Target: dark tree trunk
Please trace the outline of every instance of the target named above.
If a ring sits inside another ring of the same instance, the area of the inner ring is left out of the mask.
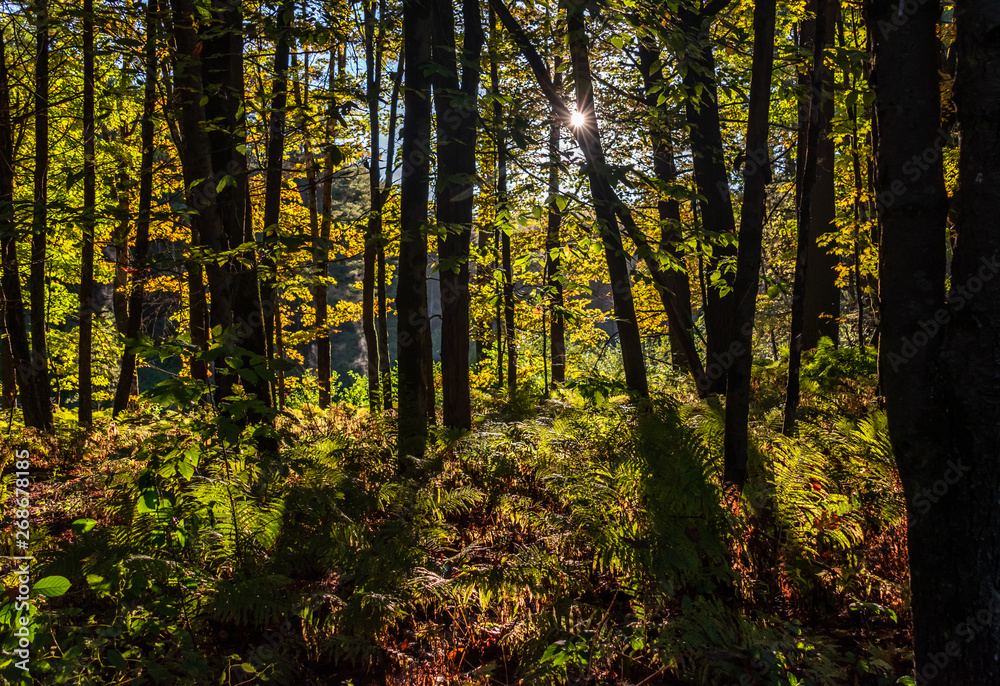
[[[742,490],[747,478],[748,429],[753,353],[752,340],[761,262],[763,231],[766,220],[766,187],[770,180],[769,114],[774,45],[776,6],[775,0],[756,0],[753,19],[754,41],[744,169],[744,191],[734,292],[735,307],[730,337],[733,342],[728,352],[733,358],[727,381],[723,481],[733,483]]]
[[[627,256],[624,250],[610,187],[605,176],[606,164],[600,138],[599,126],[596,111],[585,24],[582,9],[567,11],[568,41],[577,96],[577,111],[585,116],[585,122],[575,130],[577,139],[586,152],[588,176],[594,201],[597,225],[604,247],[626,382],[629,389],[641,397],[648,396],[648,387],[638,324],[635,311]]]
[[[334,102],[333,95],[336,83],[334,65],[337,58],[335,50],[331,48],[328,81],[328,88],[330,96],[326,119],[325,151],[321,190],[321,215],[319,227],[319,236],[322,246],[317,248],[316,269],[317,280],[313,294],[316,325],[317,371],[320,388],[319,400],[321,409],[329,407],[331,400],[331,347],[330,328],[327,320],[328,312],[328,292],[327,279],[329,275],[329,262],[327,245],[331,235],[332,215],[332,186],[334,167]],[[315,192],[316,182],[312,183],[314,197],[310,201],[316,204]]]
[[[172,0],[173,30],[178,56],[175,84],[179,103],[179,128],[183,138],[182,166],[185,184],[190,190],[188,200],[191,209],[192,237],[208,254],[204,269],[211,295],[211,308],[206,313],[212,327],[219,326],[223,332],[233,324],[229,273],[211,255],[226,250],[228,246],[216,197],[217,180],[213,171],[211,149],[205,124],[206,118],[203,102],[208,99],[202,74],[202,57],[203,47],[193,20],[195,12],[192,0]],[[217,399],[227,397],[232,381],[225,381],[223,375],[215,374]],[[199,288],[191,288],[192,307],[191,316],[193,324],[198,321],[196,298],[200,299]],[[189,268],[189,283],[193,286],[200,286],[198,274]]]
[[[249,203],[249,182],[246,157],[246,113],[243,107],[244,97],[243,48],[244,38],[242,5],[215,0],[210,28],[202,37],[203,76],[207,88],[213,95],[207,99],[204,110],[207,122],[213,122],[207,133],[214,179],[221,186],[216,199],[219,208],[225,244],[229,251],[254,241]],[[231,257],[226,264],[231,286],[231,299],[229,306],[234,327],[228,340],[254,355],[266,358],[267,350],[263,321],[271,312],[263,312],[259,288],[256,255],[252,249],[245,254]],[[241,377],[244,389],[267,407],[272,405],[271,387],[265,376],[254,378]],[[218,379],[223,398],[227,395],[236,379],[235,372]],[[264,417],[255,412],[247,418],[252,421]],[[214,310],[215,293],[213,288],[212,305]],[[250,365],[248,356],[242,364]]]
[[[276,23],[278,34],[275,49],[274,74],[271,105],[269,114],[263,228],[263,266],[260,285],[262,308],[265,314],[264,321],[268,360],[273,357],[274,347],[280,337],[278,309],[280,298],[276,288],[277,277],[275,263],[270,251],[274,245],[279,232],[284,155],[287,96],[287,78],[290,50],[288,32],[293,18],[294,2],[286,0],[278,6]],[[284,372],[279,368],[276,373],[278,402],[282,405],[285,391]]]
[[[428,407],[433,407],[433,387],[429,387],[423,370],[426,340],[425,335],[430,325],[427,308],[427,247],[424,229],[428,219],[429,172],[431,119],[430,84],[426,71],[431,61],[431,24],[428,5],[422,0],[403,0],[403,38],[405,54],[405,102],[402,151],[403,161],[400,207],[399,275],[396,302],[398,320],[397,335],[398,383],[398,446],[401,470],[408,470],[410,456],[422,457],[426,447]]]
[[[823,68],[818,140],[816,151],[816,177],[811,204],[810,234],[808,244],[807,270],[803,306],[803,321],[802,346],[804,350],[815,348],[821,337],[829,337],[836,345],[839,341],[840,290],[837,285],[839,257],[832,251],[834,245],[821,246],[819,242],[822,235],[835,231],[836,205],[834,157],[834,145],[831,128],[834,111],[834,70]],[[833,31],[829,29],[836,24],[838,4],[832,0],[814,0],[812,4],[825,3],[826,31],[826,51],[833,43]],[[805,47],[814,47],[816,39],[812,39]],[[813,32],[803,31],[803,37]]]
[[[737,255],[734,243],[736,229],[722,138],[713,46],[709,31],[714,14],[710,9],[697,12],[682,9],[681,18],[693,56],[683,80],[690,95],[700,91],[698,99],[690,96],[685,100],[686,114],[690,128],[690,145],[692,151],[695,183],[699,194],[706,199],[700,203],[703,230],[715,244],[708,267],[711,272],[718,273],[719,284],[732,288],[734,274],[723,268]],[[707,299],[704,304],[707,345],[706,366],[719,372],[710,376],[707,392],[721,394],[726,391],[726,374],[733,302],[731,293],[723,296],[719,287],[709,286],[706,292]]]
[[[154,141],[154,122],[156,99],[156,28],[159,24],[156,0],[150,0],[147,4],[146,13],[145,79],[142,118],[140,131],[141,159],[138,215],[136,226],[135,253],[133,285],[128,304],[128,320],[125,335],[126,347],[122,360],[114,401],[113,412],[116,416],[127,407],[134,383],[136,368],[136,353],[131,347],[138,339],[141,326],[146,275],[143,271],[147,265],[152,194]]]
[[[5,42],[0,34],[0,258],[3,264],[0,283],[2,287],[5,339],[4,358],[10,360],[20,392],[20,398],[25,425],[52,431],[52,416],[47,382],[43,384],[43,373],[36,373],[28,340],[17,253],[16,224],[14,202],[14,185],[15,177],[13,132],[11,116],[9,83],[6,65]],[[10,384],[9,367],[4,368],[4,401],[13,403],[14,389]]]
[[[791,435],[799,402],[801,357],[803,347],[804,309],[810,245],[814,236],[812,230],[812,211],[817,178],[819,134],[822,128],[823,108],[822,98],[824,78],[824,59],[827,29],[826,12],[826,2],[819,1],[816,8],[814,55],[809,97],[809,106],[805,116],[800,118],[800,137],[803,127],[807,133],[800,182],[798,190],[797,245],[795,271],[792,295],[788,372],[782,431],[786,435]]]
[[[370,161],[369,166],[370,208],[365,232],[364,243],[362,290],[362,326],[367,354],[368,402],[370,411],[377,412],[381,409],[379,369],[379,343],[375,313],[377,261],[382,230],[381,197],[382,192],[379,153],[380,124],[379,119],[382,49],[384,26],[385,7],[383,2],[377,19],[374,7],[376,3],[372,1],[365,4],[365,30],[366,82],[370,136]],[[379,29],[376,36],[375,22],[379,20]]]
[[[548,311],[550,315],[550,350],[553,385],[564,383],[566,358],[565,345],[565,330],[563,280],[560,255],[562,248],[560,233],[562,221],[562,214],[557,201],[560,191],[560,132],[561,128],[558,114],[553,107],[550,114],[548,150],[548,189],[549,197],[545,248],[546,254],[546,285],[548,292]],[[561,56],[556,55],[553,66],[554,86],[557,90],[561,90],[562,78],[560,67],[562,60]]]
[[[659,250],[669,255],[678,266],[684,256],[677,245],[683,240],[679,202],[673,197],[661,197],[666,187],[675,183],[677,174],[672,143],[669,138],[670,125],[667,101],[659,103],[661,92],[656,88],[664,82],[662,65],[654,71],[653,67],[660,57],[660,51],[652,41],[642,41],[639,47],[639,61],[650,119],[650,133],[653,150],[653,172],[659,185],[657,207],[658,217],[661,229]],[[677,322],[671,322],[670,329],[671,354],[673,363],[683,368],[690,369],[692,365],[688,358],[689,354],[686,338],[690,339],[693,326],[691,310],[690,284],[687,272],[679,268],[664,271],[665,293],[678,313]]]
[[[1000,355],[1000,248],[1000,137],[995,124],[1000,120],[1000,45],[996,37],[1000,14],[995,3],[973,0],[956,4],[958,66],[954,93],[961,133],[956,244],[951,272],[951,292],[946,302],[946,221],[948,201],[942,176],[941,151],[949,136],[940,131],[938,5],[917,3],[899,23],[896,4],[881,0],[871,5],[875,51],[874,80],[877,98],[879,188],[882,214],[880,371],[891,438],[907,503],[910,579],[917,683],[945,686],[1000,683],[1000,633],[998,588],[1000,584],[1000,406],[996,398],[996,361]]]
[[[378,299],[377,312],[379,352],[379,371],[381,379],[381,388],[383,409],[391,410],[393,405],[392,394],[393,390],[388,335],[386,281],[386,257],[385,252],[386,240],[384,235],[380,235],[377,256],[377,295]],[[386,162],[385,187],[379,200],[378,210],[380,214],[389,198],[395,170],[394,166],[397,118],[397,110],[404,65],[404,55],[400,52],[395,76],[390,109]]]
[[[83,0],[83,114],[82,118],[84,151],[83,172],[83,204],[81,268],[79,310],[78,369],[79,391],[78,420],[80,424],[89,425],[93,419],[93,389],[92,370],[94,263],[94,235],[96,215],[95,125],[94,120],[94,29],[93,0]]]
[[[112,288],[112,307],[115,326],[118,333],[124,337],[127,327],[128,314],[127,310],[128,296],[127,290],[128,282],[128,272],[131,264],[129,252],[130,215],[131,211],[127,175],[122,173],[116,182],[117,208],[119,219],[113,233],[112,240],[115,252],[115,265]]]
[[[437,162],[436,214],[442,317],[441,347],[443,410],[443,425],[451,428],[472,429],[469,369],[470,325],[469,261],[474,202],[474,187],[476,172],[477,106],[480,75],[479,63],[484,39],[478,0],[463,0],[464,43],[461,49],[461,83],[459,77],[453,10],[451,0],[436,0],[432,14],[434,25],[434,60],[439,68],[434,81],[434,99],[437,127]]]
[[[45,290],[47,259],[46,254],[48,214],[49,125],[48,117],[49,99],[49,25],[48,0],[38,0],[36,7],[37,48],[35,70],[35,137],[34,202],[32,224],[31,260],[29,280],[31,335],[31,373],[36,377],[34,382],[40,396],[39,415],[32,413],[31,420],[41,422],[28,424],[29,414],[25,415],[26,425],[51,431],[53,426],[50,396],[46,326],[46,305]]]

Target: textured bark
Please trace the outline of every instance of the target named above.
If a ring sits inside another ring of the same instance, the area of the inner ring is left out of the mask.
[[[839,342],[840,290],[837,285],[839,257],[832,251],[834,245],[820,246],[821,235],[835,231],[836,205],[834,160],[834,143],[831,130],[834,113],[834,75],[832,69],[824,68],[822,78],[822,95],[819,109],[818,136],[816,152],[816,176],[811,203],[810,233],[808,245],[807,269],[803,305],[803,321],[802,346],[804,350],[815,348],[821,337],[829,337],[835,344]],[[834,37],[832,27],[836,25],[838,4],[832,0],[813,0],[813,7],[819,2],[825,3],[826,31],[826,51],[832,46]],[[815,38],[811,40],[804,47],[814,48]],[[811,32],[804,31],[802,36],[809,36]]]
[[[275,262],[270,252],[279,233],[285,140],[287,93],[287,77],[290,49],[288,31],[293,18],[294,2],[286,0],[278,7],[276,25],[278,36],[275,47],[274,76],[272,83],[272,96],[269,115],[262,243],[264,248],[260,284],[261,307],[271,310],[270,314],[264,313],[265,336],[268,360],[272,359],[277,339],[281,337],[278,309],[279,301],[276,284]],[[278,403],[282,405],[285,391],[284,373],[280,368],[276,373]]]
[[[587,157],[587,171],[593,197],[597,228],[603,243],[626,382],[629,389],[641,397],[649,395],[646,372],[631,286],[631,277],[615,211],[616,206],[605,175],[606,163],[600,138],[599,124],[596,112],[585,24],[582,11],[570,8],[567,13],[568,41],[577,96],[577,112],[584,114],[585,122],[575,130],[576,136]]]
[[[81,266],[79,308],[78,369],[79,392],[78,419],[80,424],[90,425],[93,418],[93,387],[92,372],[94,261],[94,237],[96,217],[96,183],[94,105],[94,31],[93,0],[83,0],[83,114],[82,118],[84,150],[83,173],[83,202]]]
[[[469,262],[474,203],[474,187],[476,171],[477,107],[480,76],[479,64],[484,38],[478,0],[463,0],[464,41],[461,50],[461,81],[456,53],[455,21],[451,0],[436,0],[433,7],[434,60],[439,69],[434,78],[434,100],[437,128],[437,163],[436,214],[442,317],[441,349],[443,409],[443,426],[470,430],[472,425],[469,370],[470,324]]]
[[[142,118],[140,134],[141,154],[139,201],[135,245],[135,267],[132,290],[129,297],[127,326],[125,331],[126,347],[123,357],[114,400],[113,411],[115,416],[128,406],[130,394],[135,384],[136,354],[129,346],[138,339],[143,312],[144,291],[146,275],[142,273],[147,261],[149,240],[149,230],[152,201],[152,171],[154,147],[154,121],[156,98],[155,84],[156,66],[156,29],[158,17],[157,3],[153,0],[147,4],[145,60],[145,81]]]
[[[805,314],[804,304],[811,243],[813,238],[812,213],[817,177],[819,136],[823,127],[822,96],[824,77],[824,59],[827,31],[826,2],[817,2],[815,28],[815,44],[807,116],[800,118],[800,137],[803,126],[806,132],[806,140],[801,174],[797,186],[798,203],[796,260],[792,294],[788,371],[782,431],[786,435],[791,435],[799,402],[801,357],[803,346],[803,333]]]
[[[951,272],[952,293],[945,299],[946,268],[945,237],[948,201],[942,177],[941,150],[949,138],[940,131],[938,5],[918,3],[899,26],[896,4],[881,0],[871,6],[875,47],[875,82],[877,101],[879,187],[892,193],[893,202],[882,202],[880,370],[890,434],[909,511],[908,530],[916,683],[947,686],[1000,683],[1000,626],[998,622],[1000,577],[1000,405],[997,401],[996,361],[1000,355],[1000,243],[1000,141],[995,124],[1000,118],[1000,12],[995,3],[973,0],[956,5],[958,65],[954,94],[961,131],[956,244]]]
[[[36,56],[35,73],[36,87],[34,100],[35,110],[35,160],[33,198],[34,202],[32,223],[31,261],[29,279],[31,335],[31,366],[26,372],[32,375],[38,398],[37,413],[25,414],[26,425],[51,431],[53,426],[50,398],[51,390],[49,378],[46,326],[46,296],[45,290],[47,262],[46,249],[48,233],[49,105],[49,19],[47,0],[38,0],[36,7]]]
[[[375,282],[380,238],[382,232],[380,150],[379,145],[380,127],[379,116],[384,22],[379,21],[379,30],[376,36],[375,25],[377,20],[385,17],[384,1],[376,18],[374,2],[366,2],[365,7],[366,92],[368,104],[370,144],[369,183],[371,205],[365,229],[364,242],[362,290],[362,327],[367,355],[368,404],[370,411],[376,412],[381,409],[379,369],[379,344],[375,310],[376,288]]]
[[[639,67],[643,80],[646,104],[649,109],[654,175],[658,183],[665,187],[676,182],[677,173],[669,131],[667,101],[660,103],[660,93],[656,88],[664,81],[662,66],[654,70],[654,66],[660,55],[659,49],[650,41],[643,41],[639,48]],[[669,269],[664,272],[665,294],[678,313],[677,321],[671,321],[669,331],[673,364],[690,369],[693,363],[688,359],[694,346],[686,340],[691,338],[693,327],[689,278],[687,272],[681,269]],[[683,240],[679,204],[675,198],[661,196],[657,202],[657,210],[661,231],[659,246],[660,252],[669,255],[674,262],[680,263],[684,256],[677,245]]]
[[[717,10],[712,7],[697,12],[682,8],[680,16],[692,56],[683,79],[689,95],[685,100],[686,115],[689,124],[695,183],[699,194],[706,199],[700,202],[703,231],[717,240],[707,267],[710,273],[718,273],[721,284],[731,288],[734,276],[722,268],[736,256],[736,247],[732,244],[736,231],[729,181],[724,157],[713,47],[709,28]],[[717,365],[720,372],[709,377],[707,392],[722,394],[726,389],[726,357],[730,342],[729,338],[733,303],[732,294],[722,295],[719,287],[711,285],[707,289],[704,305],[707,346],[706,366]],[[700,89],[700,97],[693,97]]]
[[[732,361],[727,382],[723,481],[732,483],[742,489],[747,479],[748,428],[753,354],[752,339],[761,264],[763,231],[766,220],[766,187],[771,177],[770,152],[768,141],[770,100],[774,45],[776,0],[756,0],[753,19],[754,39],[744,169],[744,190],[734,291],[734,313],[730,337],[733,342],[729,351]]]
[[[123,357],[114,400],[113,411],[115,416],[128,406],[130,395],[135,383],[136,353],[129,346],[138,340],[141,326],[146,276],[143,272],[147,265],[152,194],[154,141],[154,121],[156,101],[155,79],[156,73],[156,28],[159,20],[156,0],[147,3],[146,13],[145,80],[140,138],[141,151],[139,200],[135,244],[135,267],[132,290],[128,302],[128,319],[125,333],[126,347]]]
[[[560,192],[560,121],[554,107],[550,115],[548,150],[548,191],[550,198],[547,217],[545,249],[546,253],[546,285],[548,292],[548,310],[550,317],[550,350],[553,385],[564,383],[566,358],[565,343],[564,298],[560,255],[562,248],[560,233],[562,221],[562,214],[556,199]],[[563,58],[556,54],[553,65],[554,87],[561,91],[562,75],[559,68]]]
[[[428,407],[433,407],[433,387],[428,388],[423,368],[426,342],[425,333],[429,331],[427,304],[427,249],[425,231],[428,215],[429,170],[431,117],[430,86],[426,71],[431,59],[431,24],[428,5],[422,0],[405,0],[403,7],[403,36],[405,55],[405,102],[402,151],[403,161],[400,207],[399,273],[396,302],[398,318],[397,335],[398,380],[398,447],[401,469],[408,470],[408,456],[422,456],[426,448]]]
[[[42,383],[42,375],[35,373],[25,320],[25,309],[22,297],[20,273],[16,248],[17,238],[14,205],[14,150],[5,44],[0,34],[0,257],[2,264],[0,275],[0,291],[3,297],[3,310],[5,337],[4,356],[13,368],[26,426],[52,430],[52,416],[47,383]],[[4,371],[4,401],[13,403],[14,390],[10,383],[8,366]]]

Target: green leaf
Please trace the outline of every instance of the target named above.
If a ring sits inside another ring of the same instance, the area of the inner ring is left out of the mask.
[[[63,595],[71,586],[70,581],[64,577],[60,576],[47,576],[35,583],[33,587],[34,594],[39,594],[48,597],[57,597]]]
[[[91,531],[96,525],[96,520],[87,518],[81,518],[83,519],[78,519],[72,522],[71,526],[74,533],[79,535]]]

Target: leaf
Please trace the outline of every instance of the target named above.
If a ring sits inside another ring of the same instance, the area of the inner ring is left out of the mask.
[[[71,585],[70,581],[64,577],[60,576],[49,576],[41,579],[33,585],[33,592],[48,597],[57,597],[62,595],[68,591]]]
[[[78,519],[72,522],[71,526],[74,533],[79,535],[91,531],[96,525],[96,520],[87,518],[81,518],[83,519]]]
[[[610,41],[617,49],[622,50],[624,46],[624,40],[621,35],[611,36]]]

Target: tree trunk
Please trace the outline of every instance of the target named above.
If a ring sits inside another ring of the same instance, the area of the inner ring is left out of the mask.
[[[369,167],[370,207],[365,231],[364,244],[362,290],[362,326],[367,354],[368,403],[371,413],[381,410],[379,368],[379,344],[375,310],[376,288],[375,282],[380,238],[382,231],[380,153],[379,141],[380,133],[379,110],[380,105],[381,65],[384,23],[380,21],[377,37],[375,30],[376,21],[384,18],[384,1],[377,20],[373,0],[365,3],[365,35],[366,77],[370,138],[370,160]]]
[[[1000,684],[1000,624],[996,620],[1000,607],[996,589],[1000,586],[1000,413],[996,399],[996,360],[1000,354],[1000,236],[996,221],[1000,208],[1000,144],[995,122],[1000,118],[1000,49],[995,36],[1000,17],[996,4],[973,0],[956,5],[958,67],[954,92],[961,134],[955,230],[958,237],[951,269],[952,292],[945,302],[947,201],[940,153],[950,135],[940,129],[938,5],[917,3],[900,23],[895,5],[883,0],[872,4],[880,198],[882,214],[880,370],[890,434],[907,503],[915,666],[918,685]]]
[[[426,341],[425,335],[430,325],[427,308],[427,248],[424,230],[428,217],[431,109],[430,104],[430,83],[426,72],[431,60],[431,24],[428,5],[422,0],[403,0],[403,38],[405,54],[405,103],[402,151],[404,165],[401,184],[400,221],[399,274],[396,303],[398,319],[397,335],[398,383],[398,446],[401,470],[408,471],[409,465],[408,457],[421,457],[426,449],[428,406],[433,407],[433,388],[428,388],[423,368]]]
[[[151,0],[147,3],[145,56],[146,64],[142,118],[140,132],[141,160],[138,215],[136,225],[135,252],[133,284],[128,303],[128,320],[125,334],[126,348],[123,356],[114,400],[113,413],[116,416],[127,407],[134,383],[136,368],[136,355],[134,349],[129,349],[138,341],[143,313],[143,306],[149,239],[149,233],[152,198],[155,114],[156,98],[156,28],[159,24],[156,0]]]
[[[389,352],[387,313],[385,235],[380,235],[377,256],[377,294],[378,300],[377,311],[379,354],[379,371],[381,379],[381,388],[383,409],[391,410],[393,405],[392,394],[393,390],[391,369],[392,365]],[[379,200],[378,210],[381,216],[385,203],[389,200],[395,169],[394,165],[397,117],[397,111],[404,64],[404,55],[401,51],[398,60],[390,107],[385,182],[385,187]]]
[[[653,67],[660,57],[660,52],[651,41],[642,41],[639,47],[639,65],[651,121],[650,132],[653,150],[653,169],[655,178],[661,187],[658,191],[662,194],[668,186],[675,183],[677,175],[672,144],[670,140],[667,102],[659,103],[661,93],[655,88],[664,82],[662,65],[654,71]],[[671,322],[669,330],[672,360],[674,364],[686,369],[692,368],[692,363],[688,358],[693,344],[689,346],[686,340],[694,326],[691,311],[690,283],[687,272],[675,266],[664,273],[667,291],[665,297],[669,298],[678,315],[678,322]],[[668,254],[678,266],[684,257],[677,245],[683,240],[679,202],[671,197],[660,196],[657,202],[658,217],[661,229],[659,252]]]
[[[803,305],[802,349],[808,350],[816,347],[821,337],[829,337],[835,344],[839,343],[840,290],[837,285],[839,257],[832,251],[833,245],[821,246],[818,241],[823,234],[836,231],[836,211],[834,143],[830,133],[834,113],[834,70],[823,67],[819,128],[816,152],[816,175],[811,203],[811,215],[806,278]],[[833,43],[832,27],[836,24],[838,5],[832,0],[813,0],[812,4],[825,3],[826,31],[826,51]],[[807,47],[815,47],[815,39],[809,40]],[[803,37],[813,32],[803,31]]]
[[[719,286],[732,287],[733,275],[722,267],[736,255],[734,242],[736,229],[722,138],[713,46],[708,30],[715,13],[705,10],[696,13],[686,9],[680,16],[694,55],[684,77],[685,86],[691,95],[701,90],[698,99],[689,96],[685,101],[686,114],[690,128],[690,143],[692,151],[695,183],[699,194],[706,199],[700,203],[703,230],[715,244],[708,267],[711,272],[718,274]],[[719,372],[710,376],[707,392],[721,394],[726,391],[726,374],[733,302],[731,294],[722,296],[720,287],[710,285],[706,292],[707,300],[704,304],[707,345],[706,366]]]
[[[795,272],[792,296],[788,372],[782,430],[785,435],[791,435],[799,402],[801,354],[803,348],[804,304],[810,246],[812,239],[812,208],[817,177],[819,135],[822,128],[822,101],[824,77],[824,59],[827,29],[826,12],[826,2],[817,2],[814,56],[807,117],[800,117],[800,137],[803,126],[807,133],[801,177],[801,188],[798,192],[797,245]]]
[[[84,151],[83,172],[83,213],[81,266],[79,310],[78,370],[79,392],[78,419],[80,424],[91,425],[93,418],[92,363],[93,329],[94,245],[96,213],[95,127],[94,120],[94,27],[93,0],[83,0],[83,114],[82,118]]]
[[[35,70],[35,144],[34,201],[32,224],[31,260],[29,282],[31,333],[31,372],[37,377],[35,383],[43,400],[39,409],[41,413],[37,418],[40,424],[27,424],[51,432],[53,424],[51,408],[46,328],[46,296],[45,290],[47,260],[46,256],[48,211],[49,127],[48,117],[49,99],[49,25],[48,0],[38,0],[36,7],[37,48]]]
[[[14,205],[14,185],[15,177],[13,131],[11,117],[9,81],[6,66],[6,53],[4,39],[0,34],[0,258],[2,262],[0,281],[3,298],[4,329],[6,334],[4,349],[13,367],[26,426],[52,431],[52,417],[47,380],[44,366],[39,373],[34,366],[25,323],[25,314],[16,246],[16,225]],[[8,369],[4,370],[4,399],[13,401]]]
[[[776,7],[775,0],[756,0],[753,21],[754,39],[744,169],[744,190],[734,291],[735,307],[730,337],[733,342],[728,352],[733,358],[727,381],[723,481],[733,483],[742,490],[747,478],[748,427],[753,354],[752,339],[761,264],[763,231],[766,220],[766,187],[771,177],[769,134],[769,115],[774,46]]]
[[[277,276],[275,263],[271,253],[279,233],[285,140],[285,133],[287,98],[287,77],[290,50],[288,32],[293,19],[294,2],[286,0],[278,6],[276,26],[278,33],[275,49],[274,76],[272,83],[272,97],[268,123],[268,131],[264,210],[262,238],[263,248],[263,266],[260,285],[262,310],[271,310],[264,318],[267,358],[272,360],[274,347],[281,335],[278,329],[280,321],[278,313],[280,298],[276,288]],[[283,404],[284,390],[284,372],[280,369],[276,371],[277,389],[276,393],[279,404]]]
[[[320,388],[320,407],[326,409],[331,403],[331,347],[330,328],[327,320],[328,312],[328,290],[327,281],[329,269],[328,250],[326,246],[330,238],[332,221],[332,184],[334,168],[334,101],[333,97],[336,81],[334,66],[336,59],[335,49],[331,49],[329,66],[328,87],[330,96],[325,125],[326,130],[324,162],[321,192],[321,213],[319,236],[323,245],[317,251],[316,270],[317,282],[314,288],[314,306],[316,323],[317,371]],[[315,180],[311,186],[315,190]],[[311,201],[317,202],[314,196]]]
[[[546,279],[548,295],[548,311],[550,315],[550,350],[553,386],[564,383],[566,358],[563,280],[560,255],[562,248],[560,233],[562,221],[562,213],[557,201],[560,191],[560,167],[561,163],[560,144],[560,121],[557,113],[553,107],[550,113],[548,151],[548,188],[549,198],[545,247],[546,255]],[[556,54],[553,65],[554,87],[561,91],[562,77],[560,67],[563,58]]]
[[[453,9],[450,0],[436,0],[432,13],[434,25],[434,59],[439,68],[434,81],[434,99],[437,127],[437,162],[436,214],[442,317],[441,359],[442,363],[443,422],[446,427],[470,430],[472,425],[469,370],[470,327],[469,261],[474,205],[474,187],[476,172],[477,106],[480,75],[479,62],[484,40],[478,0],[463,0],[464,43],[461,50],[461,83],[459,77]]]

